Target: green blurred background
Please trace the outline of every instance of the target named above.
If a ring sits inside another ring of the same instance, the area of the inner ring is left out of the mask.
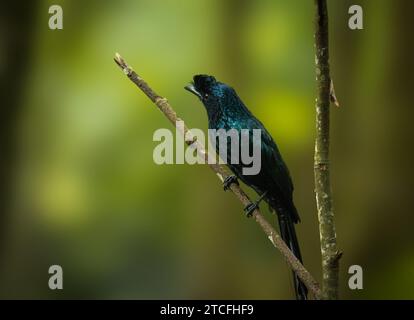
[[[303,221],[297,228],[306,266],[317,279],[321,278],[319,235],[313,188],[313,162],[315,85],[313,35],[313,0],[201,1],[103,1],[78,1],[2,2],[0,25],[1,137],[0,298],[111,298],[148,299],[169,298],[284,299],[293,298],[290,270],[254,221],[243,217],[242,207],[235,197],[223,191],[216,176],[204,165],[155,165],[152,158],[154,130],[172,127],[144,95],[127,80],[112,59],[117,50],[157,92],[166,97],[190,127],[207,129],[207,118],[202,104],[182,88],[197,73],[208,73],[233,86],[255,115],[263,121],[278,143],[292,174],[295,186],[295,201]],[[348,299],[414,298],[413,195],[412,103],[414,42],[412,37],[414,2],[409,0],[351,1],[329,1],[332,74],[341,108],[332,107],[332,180],[339,247],[344,251],[341,267],[341,298]],[[51,292],[48,287],[48,267],[54,264],[62,265],[64,274],[64,290]],[[351,291],[348,287],[348,266],[359,264],[364,268],[364,290]],[[364,30],[352,31],[348,28],[348,9],[354,3],[364,7]],[[63,6],[64,30],[48,29],[48,9],[53,3]],[[263,210],[272,223],[276,220],[263,205]]]

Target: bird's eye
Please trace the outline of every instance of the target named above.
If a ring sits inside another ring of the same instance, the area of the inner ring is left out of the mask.
[[[209,95],[208,93],[205,93],[204,96],[205,99],[207,99]]]

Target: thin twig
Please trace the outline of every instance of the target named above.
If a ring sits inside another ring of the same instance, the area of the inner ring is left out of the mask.
[[[315,20],[315,31],[316,69],[318,94],[316,102],[316,134],[314,162],[315,187],[320,233],[322,261],[323,282],[322,280],[323,297],[327,299],[338,299],[338,288],[339,260],[342,254],[338,252],[334,219],[334,213],[332,203],[332,195],[330,182],[329,161],[329,128],[330,100],[332,96],[333,88],[330,77],[329,60],[328,19],[328,13],[326,0],[315,0],[316,13]]]
[[[275,248],[279,250],[289,265],[296,273],[316,299],[320,299],[322,295],[319,285],[310,274],[293,254],[279,235],[267,220],[263,216],[257,208],[253,213],[253,217],[263,230]],[[114,59],[118,66],[122,69],[129,79],[141,89],[147,96],[163,113],[174,126],[176,126],[176,121],[183,121],[178,116],[166,99],[154,92],[151,88],[126,62],[119,54],[116,54]],[[211,161],[208,161],[209,154],[204,148],[196,139],[189,138],[185,139],[187,144],[194,148],[197,148],[199,155],[205,158],[206,162],[217,175],[221,181],[228,177],[228,174],[224,167]],[[242,189],[236,184],[231,184],[230,189],[244,206],[250,205],[251,201]],[[193,137],[188,127],[184,125],[181,133],[186,137]]]
[[[338,100],[336,96],[334,84],[333,80],[331,78],[330,85],[330,101],[334,104],[336,105],[334,106],[340,107],[339,101]]]

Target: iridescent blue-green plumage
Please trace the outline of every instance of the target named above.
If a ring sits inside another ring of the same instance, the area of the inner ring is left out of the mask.
[[[294,224],[300,221],[299,216],[293,202],[293,186],[289,171],[273,139],[264,126],[248,109],[238,96],[233,88],[223,83],[216,81],[215,77],[204,75],[195,75],[193,84],[186,88],[199,97],[206,109],[208,117],[208,129],[223,129],[227,130],[234,129],[238,130],[249,129],[249,146],[251,151],[253,146],[253,129],[261,129],[261,171],[255,175],[243,175],[243,168],[248,167],[241,162],[237,164],[230,163],[230,157],[231,143],[228,138],[227,158],[228,166],[239,179],[252,188],[260,195],[266,193],[264,199],[277,214],[282,238],[299,260],[302,260],[295,231]],[[307,290],[303,283],[294,275],[296,295],[298,299],[307,299]],[[217,153],[220,143],[216,143]]]

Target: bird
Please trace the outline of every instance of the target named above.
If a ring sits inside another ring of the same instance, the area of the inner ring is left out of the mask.
[[[261,133],[261,144],[260,171],[254,175],[245,175],[243,170],[247,165],[240,161],[227,161],[227,165],[233,173],[223,181],[224,190],[228,190],[233,183],[238,184],[238,179],[250,187],[260,196],[258,200],[245,207],[245,211],[248,217],[259,205],[260,201],[264,200],[268,204],[271,211],[276,212],[278,220],[281,237],[298,260],[302,263],[302,258],[294,225],[300,222],[300,218],[293,201],[293,183],[287,166],[274,140],[263,124],[258,120],[246,106],[233,88],[227,84],[217,81],[214,76],[202,74],[193,76],[193,81],[183,88],[197,96],[206,109],[208,118],[208,129],[236,130],[240,133],[248,128],[249,138],[249,146],[251,151],[253,142],[252,133],[254,129],[259,129]],[[297,300],[307,300],[308,289],[293,271],[293,281]],[[229,152],[231,142],[227,138],[227,152]],[[219,143],[216,143],[216,151],[219,155]],[[238,139],[241,145],[242,139]]]

